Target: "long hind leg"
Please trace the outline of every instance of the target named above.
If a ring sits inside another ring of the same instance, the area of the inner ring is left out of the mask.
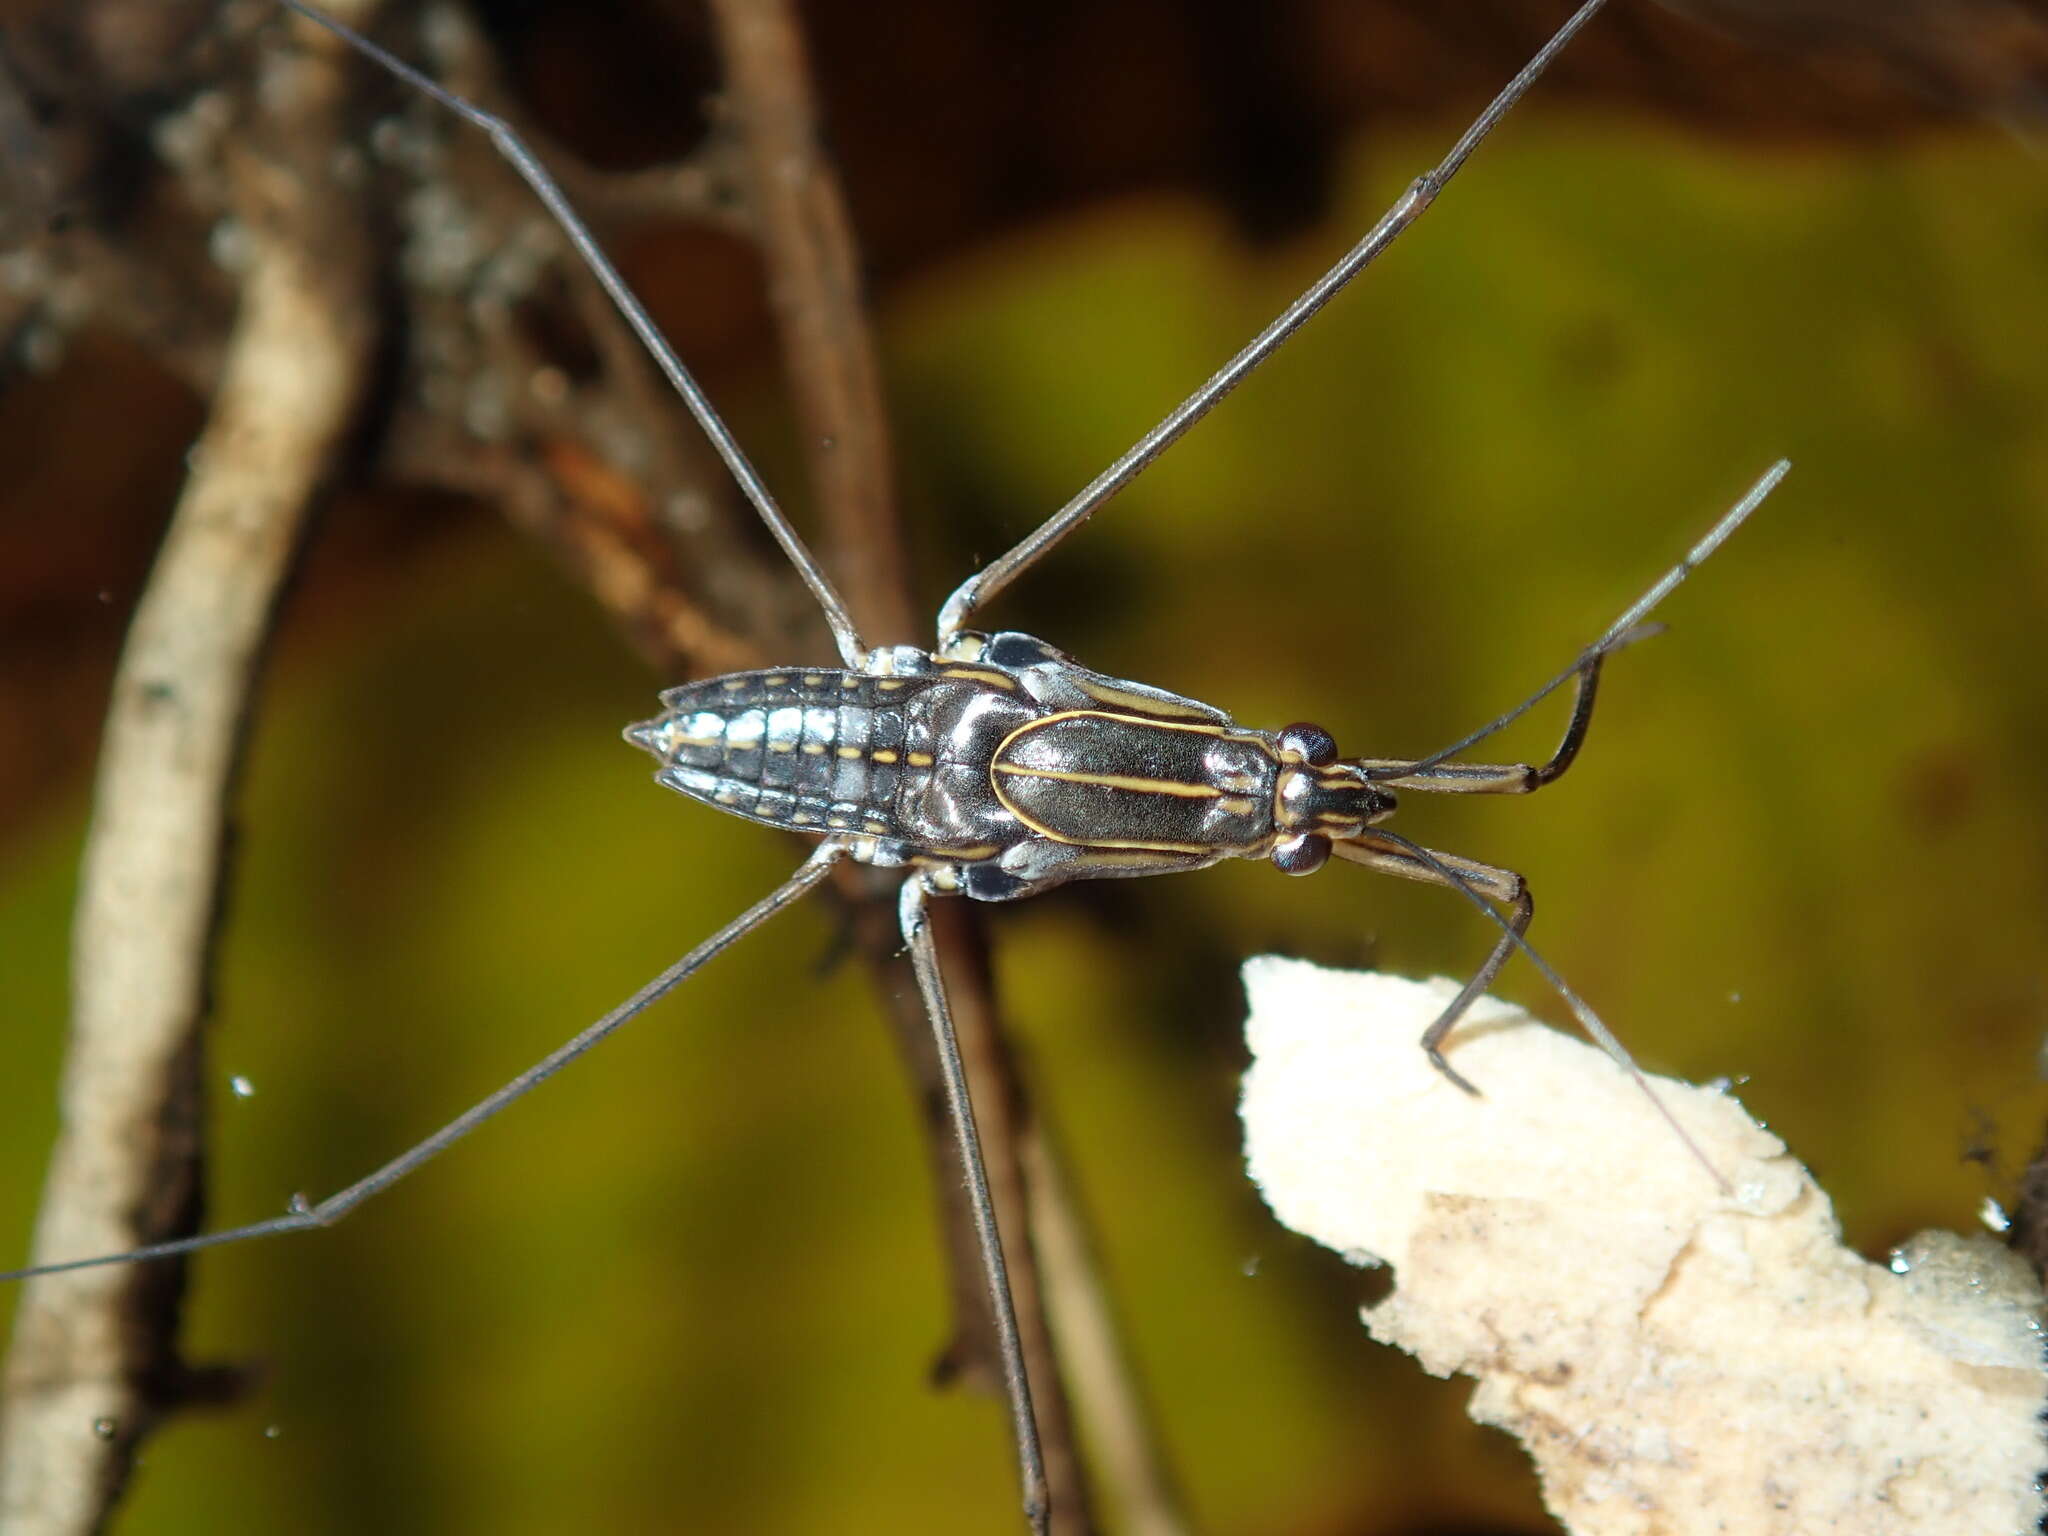
[[[907,877],[900,891],[899,920],[934,1035],[948,1111],[968,1189],[1016,1448],[1024,1511],[1033,1531],[1044,1533],[1049,1517],[1046,1475],[1022,1344],[972,1103],[926,909],[929,893],[922,874]]]
[[[286,1214],[266,1220],[117,1253],[71,1256],[0,1274],[0,1282],[46,1278],[80,1270],[164,1258],[250,1239],[333,1225],[465,1137],[590,1050],[690,976],[712,958],[815,887],[844,855],[840,847],[825,843],[779,887],[732,920],[611,1011],[448,1123],[337,1193],[313,1204],[296,1198]],[[36,1306],[36,1288],[30,1287],[23,1310]]]

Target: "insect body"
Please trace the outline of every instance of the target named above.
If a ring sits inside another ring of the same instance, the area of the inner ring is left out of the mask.
[[[756,671],[680,687],[663,694],[666,713],[625,733],[664,762],[658,780],[687,795],[754,820],[826,835],[859,862],[885,867],[915,866],[932,889],[992,902],[1031,895],[1073,879],[1143,875],[1198,868],[1227,857],[1267,858],[1289,873],[1309,873],[1327,858],[1332,838],[1354,838],[1395,809],[1394,795],[1372,783],[1363,764],[1338,763],[1328,734],[1308,725],[1273,733],[1241,728],[1220,710],[1162,690],[1092,672],[1036,638],[1013,631],[986,637],[969,631],[938,655],[904,646],[874,652],[870,671]]]

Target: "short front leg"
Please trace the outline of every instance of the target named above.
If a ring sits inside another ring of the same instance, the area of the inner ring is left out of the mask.
[[[1559,779],[1573,763],[1589,730],[1602,666],[1609,651],[1592,652],[1580,668],[1572,711],[1562,740],[1550,759],[1541,765],[1441,762],[1412,773],[1398,773],[1411,759],[1361,759],[1373,781],[1391,788],[1408,788],[1427,792],[1509,794],[1529,793]]]
[[[1450,1066],[1441,1049],[1442,1042],[1475,1000],[1487,991],[1524,935],[1533,914],[1533,898],[1523,877],[1512,871],[1449,854],[1428,851],[1434,865],[1407,851],[1381,844],[1369,833],[1355,841],[1336,844],[1332,850],[1340,856],[1381,872],[1448,888],[1459,882],[1492,901],[1512,905],[1513,910],[1503,920],[1507,929],[1481,966],[1421,1036],[1420,1044],[1431,1063],[1454,1084],[1477,1097],[1478,1087]]]

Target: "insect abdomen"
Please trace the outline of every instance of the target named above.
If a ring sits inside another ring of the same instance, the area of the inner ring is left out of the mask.
[[[808,831],[892,834],[906,729],[904,705],[916,681],[833,670],[748,672],[666,690],[663,715],[628,729],[625,736],[662,760],[658,780],[686,795],[753,820]]]

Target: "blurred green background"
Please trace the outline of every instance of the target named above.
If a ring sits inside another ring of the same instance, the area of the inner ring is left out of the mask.
[[[1616,662],[1581,765],[1534,801],[1408,802],[1407,835],[1526,871],[1540,901],[1533,939],[1652,1068],[1727,1077],[1833,1193],[1850,1243],[1874,1257],[1925,1224],[1970,1230],[2041,1136],[2048,823],[2040,807],[2048,544],[2048,183],[2012,137],[1964,122],[1871,144],[1731,145],[1539,91],[1421,226],[1329,313],[986,620],[1038,632],[1100,669],[1193,692],[1261,725],[1320,720],[1350,753],[1422,753],[1494,714],[1563,663],[1781,453],[1796,472],[1750,527],[1665,610],[1671,633]],[[759,934],[579,1069],[334,1232],[207,1255],[196,1266],[190,1353],[263,1367],[247,1403],[178,1421],[151,1444],[120,1528],[132,1531],[1008,1531],[1016,1521],[997,1407],[925,1383],[947,1323],[923,1161],[892,1050],[821,906]],[[563,1039],[781,876],[794,845],[660,793],[617,728],[650,712],[653,682],[540,556],[482,514],[430,508],[446,535],[335,616],[316,554],[274,660],[250,756],[213,1039],[215,1221],[242,1222],[343,1185]],[[1235,1119],[1241,959],[1267,950],[1416,974],[1469,972],[1491,937],[1455,898],[1340,867],[1299,882],[1251,866],[1068,891],[995,914],[998,986],[1100,1245],[1145,1389],[1199,1529],[1216,1532],[1533,1532],[1547,1528],[1517,1452],[1462,1419],[1464,1391],[1365,1341],[1354,1314],[1374,1282],[1270,1222],[1241,1173]],[[1343,149],[1326,219],[1257,246],[1199,196],[1137,191],[985,240],[886,285],[877,312],[926,602],[1065,498],[1319,271],[1465,123],[1473,99]],[[89,782],[82,769],[11,823],[0,851],[0,1240],[25,1252],[60,1058],[68,921]],[[141,486],[164,483],[191,419],[116,436],[47,383],[0,400],[0,435],[98,443]],[[786,443],[774,370],[756,362],[719,381],[744,441]],[[1546,714],[1509,737],[1502,755],[1542,755],[1560,721]],[[1515,966],[1502,990],[1555,1019],[1556,1002]],[[13,495],[10,540],[55,513]],[[49,604],[95,604],[91,572]],[[772,483],[799,485],[801,467],[769,453]]]

